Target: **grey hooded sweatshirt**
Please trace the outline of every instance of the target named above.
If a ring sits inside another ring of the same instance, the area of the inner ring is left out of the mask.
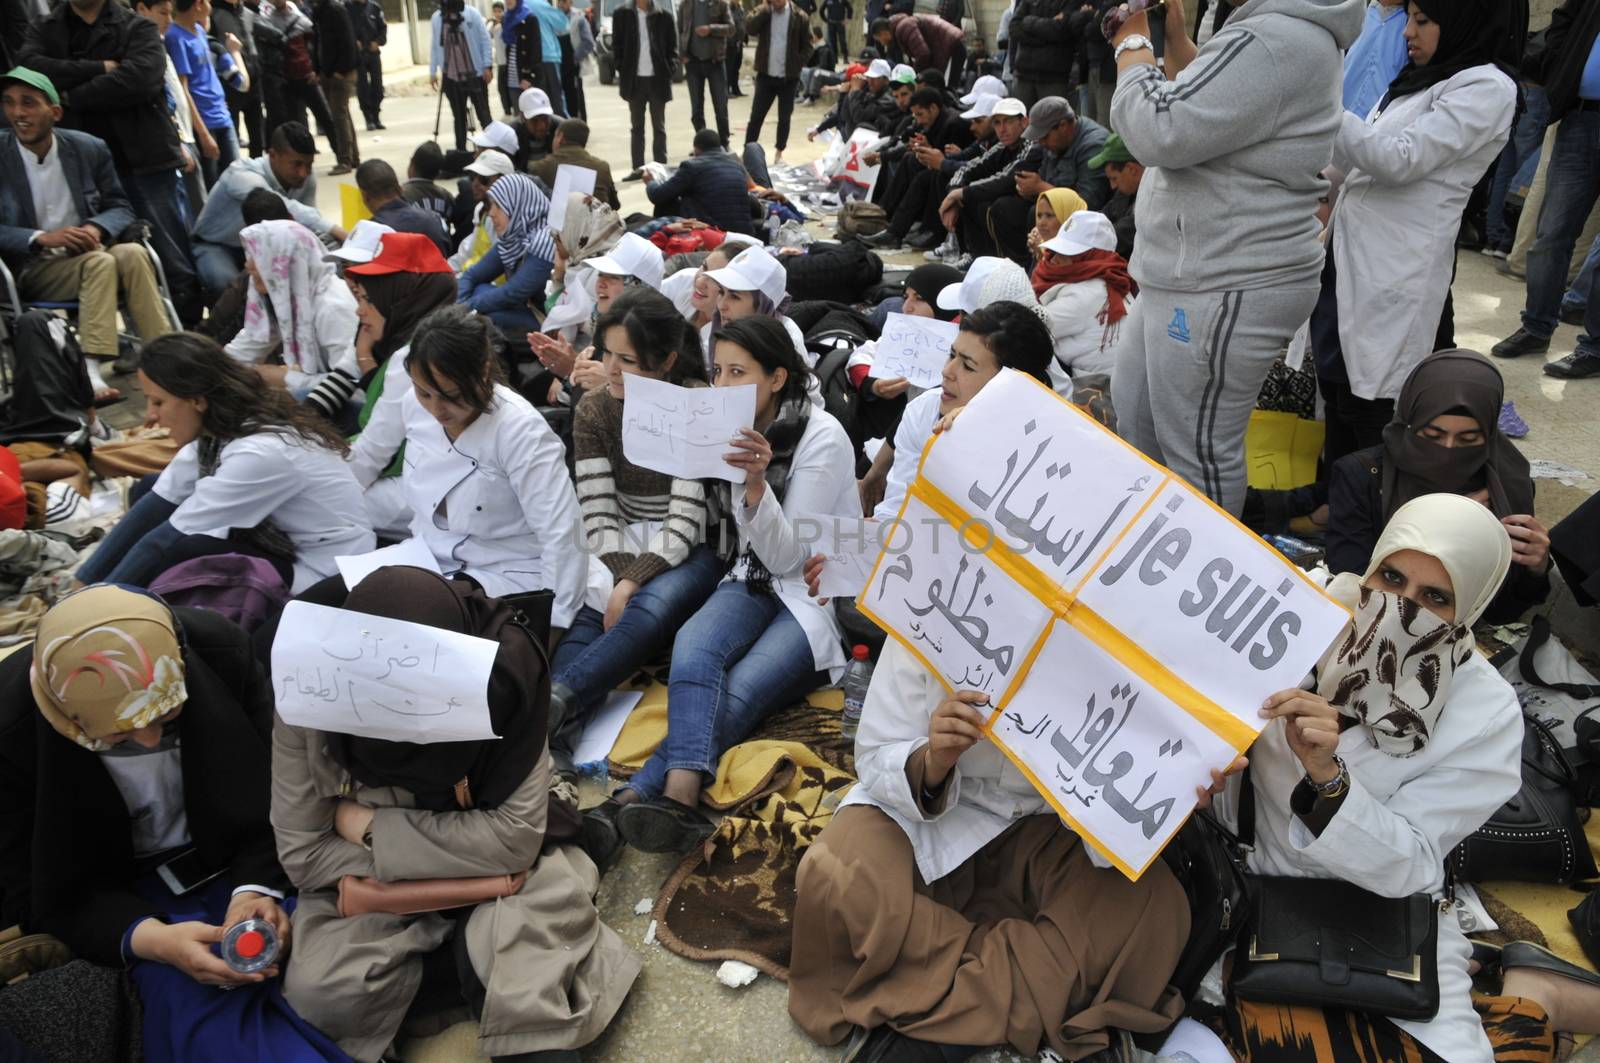
[[[1327,183],[1319,174],[1329,164],[1341,116],[1342,53],[1357,39],[1363,26],[1365,0],[1248,0],[1204,46],[1176,80],[1170,81],[1153,65],[1131,67],[1119,76],[1111,107],[1112,123],[1135,158],[1148,168],[1136,204],[1137,236],[1129,271],[1140,284],[1175,291],[1316,287],[1325,255],[1314,214]]]

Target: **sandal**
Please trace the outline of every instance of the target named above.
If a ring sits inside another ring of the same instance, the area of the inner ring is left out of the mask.
[[[683,854],[701,843],[715,831],[716,825],[698,810],[663,796],[652,800],[636,802],[623,807],[616,813],[616,825],[624,841],[642,852]]]

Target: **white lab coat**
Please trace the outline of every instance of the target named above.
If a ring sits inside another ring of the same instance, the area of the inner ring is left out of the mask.
[[[1061,396],[1071,398],[1073,375],[1096,374],[1111,375],[1116,359],[1116,339],[1125,318],[1108,328],[1097,319],[1108,298],[1108,288],[1103,280],[1096,278],[1086,281],[1055,285],[1039,297],[1040,306],[1044,307],[1056,354],[1049,370],[1053,387]],[[1130,313],[1137,299],[1129,294],[1125,301]]]
[[[893,439],[894,457],[887,479],[884,496],[875,509],[872,517],[880,521],[892,520],[898,516],[910,484],[914,480],[921,463],[922,451],[933,433],[933,426],[938,421],[943,389],[930,389],[907,402]]]
[[[1515,692],[1487,661],[1475,653],[1456,671],[1444,710],[1427,745],[1411,758],[1392,757],[1374,747],[1364,726],[1345,730],[1337,746],[1351,776],[1351,789],[1321,836],[1314,835],[1292,812],[1289,797],[1305,772],[1286,742],[1282,720],[1270,723],[1249,750],[1251,773],[1256,790],[1256,839],[1250,869],[1266,875],[1338,878],[1383,896],[1398,898],[1425,891],[1442,898],[1444,861],[1448,853],[1518,791],[1521,781],[1522,719]],[[1435,1018],[1425,1022],[1395,1020],[1398,1026],[1450,1063],[1490,1063],[1494,1056],[1471,1002],[1468,966],[1470,947],[1453,912],[1439,915],[1438,963],[1441,1005]],[[1231,827],[1237,823],[1239,778],[1215,802],[1216,813]]]
[[[732,485],[733,519],[739,536],[739,559],[726,579],[744,578],[746,567],[743,550],[750,545],[771,574],[772,590],[806,633],[816,669],[829,671],[830,682],[838,682],[846,664],[841,630],[831,605],[824,606],[809,595],[802,574],[804,563],[813,552],[792,523],[800,515],[860,515],[860,506],[854,473],[854,453],[847,434],[838,421],[827,412],[813,408],[793,456],[781,506],[769,487],[754,510],[744,506],[743,485]]]
[[[1453,274],[1452,265],[1460,219],[1471,190],[1500,153],[1509,136],[1518,88],[1494,66],[1480,65],[1461,72],[1429,89],[1401,98],[1364,122],[1346,111],[1336,137],[1333,165],[1347,174],[1331,220],[1340,339],[1353,393],[1365,399],[1395,398],[1414,365],[1432,351],[1442,308]]]
[[[495,406],[480,415],[453,442],[409,390],[396,407],[379,406],[351,452],[352,468],[362,486],[370,486],[403,442],[405,451],[402,480],[412,515],[411,534],[428,545],[444,575],[464,573],[496,598],[541,589],[553,590],[552,626],[567,628],[582,604],[587,567],[576,495],[566,464],[563,444],[528,402],[505,385],[495,385]]]
[[[230,529],[252,529],[268,518],[293,542],[296,551],[292,592],[297,593],[337,571],[335,557],[366,553],[375,548],[375,538],[362,502],[360,487],[339,453],[278,431],[264,431],[224,444],[216,472],[201,478],[197,441],[182,447],[152,488],[159,497],[178,505],[169,522],[179,533],[226,536]]]
[[[377,458],[375,445],[363,451],[359,436],[351,448],[350,459],[364,491],[364,504],[375,532],[387,538],[408,538],[412,516],[401,477],[380,477],[387,464],[371,465]],[[406,345],[392,353],[384,366],[384,387],[368,419],[403,426],[402,401],[412,390],[412,379],[403,364],[410,348]]]

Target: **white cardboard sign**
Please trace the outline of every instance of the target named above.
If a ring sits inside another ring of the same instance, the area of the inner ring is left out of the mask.
[[[876,345],[876,353],[868,375],[881,378],[904,377],[914,388],[929,389],[940,386],[943,368],[949,357],[950,348],[959,331],[957,323],[899,313],[890,313]]]
[[[548,227],[553,232],[560,232],[563,227],[570,194],[575,192],[592,196],[596,185],[597,171],[588,167],[572,164],[561,164],[557,168],[551,193]]]
[[[753,427],[756,397],[754,384],[723,388],[687,388],[635,374],[626,375],[622,438],[624,454],[632,463],[666,474],[689,479],[715,478],[743,484],[745,471],[728,464],[724,456],[732,451],[731,442],[740,428]]]

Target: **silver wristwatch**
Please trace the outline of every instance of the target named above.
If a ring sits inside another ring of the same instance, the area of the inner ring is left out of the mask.
[[[1113,58],[1114,62],[1119,60],[1123,52],[1143,49],[1153,51],[1153,44],[1149,38],[1141,34],[1134,34],[1125,38],[1115,49]]]

